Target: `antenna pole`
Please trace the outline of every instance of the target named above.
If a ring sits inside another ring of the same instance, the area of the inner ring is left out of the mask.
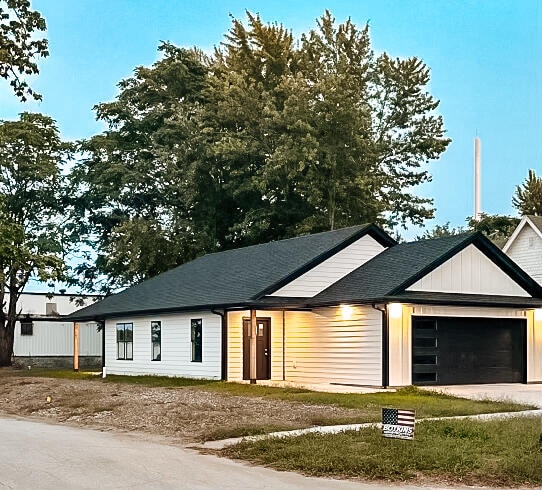
[[[481,152],[481,141],[479,137],[475,137],[474,140],[474,219],[479,222],[481,218]]]

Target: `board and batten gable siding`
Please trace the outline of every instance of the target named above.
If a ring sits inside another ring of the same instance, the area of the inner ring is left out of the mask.
[[[38,321],[33,321],[33,335],[21,335],[21,331],[20,322],[16,322],[13,352],[16,357],[64,356],[72,356],[74,348],[73,337],[73,323]],[[80,348],[79,352],[80,356],[101,356],[102,350],[102,334],[97,329],[97,324],[92,322],[90,323],[80,323],[79,331],[80,335],[79,342]]]
[[[520,286],[475,246],[471,244],[409,287],[406,291],[416,291],[473,294],[498,295],[528,297],[532,296]]]
[[[221,379],[221,317],[212,313],[200,312],[169,314],[159,314],[151,316],[126,317],[107,320],[105,324],[105,361],[107,374],[134,375],[162,375],[166,376],[217,379]],[[133,323],[133,360],[117,360],[116,326],[119,323]],[[191,319],[202,319],[202,362],[192,362]],[[151,321],[161,321],[161,361],[152,361]]]
[[[526,222],[516,238],[505,252],[509,257],[540,284],[542,284],[542,239],[538,233]]]
[[[321,383],[336,383],[381,386],[382,380],[382,321],[380,312],[369,307],[351,307],[349,319],[343,318],[343,310],[339,307],[319,309],[314,311],[284,311],[284,332],[283,331],[283,312],[273,311],[257,311],[257,318],[271,318],[271,379],[277,381],[288,381],[302,384]],[[238,381],[242,379],[243,365],[242,319],[250,317],[250,311],[228,312],[228,381]]]
[[[369,235],[365,235],[358,240],[337,253],[271,294],[269,296],[290,297],[312,297],[319,293],[382,252],[386,248]]]

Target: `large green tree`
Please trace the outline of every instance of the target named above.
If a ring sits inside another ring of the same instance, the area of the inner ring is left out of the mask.
[[[194,176],[191,166],[197,152],[193,117],[201,102],[203,85],[206,74],[205,57],[199,51],[177,48],[164,42],[159,48],[164,57],[150,68],[137,67],[134,76],[119,82],[120,94],[114,102],[98,104],[95,108],[98,118],[108,124],[109,130],[81,143],[79,149],[83,156],[75,166],[71,176],[74,214],[73,218],[83,242],[98,253],[89,253],[75,271],[87,289],[99,288],[107,292],[152,276],[194,257],[201,242],[193,229],[192,218]]]
[[[41,100],[42,96],[30,88],[25,76],[39,74],[39,69],[35,58],[48,56],[48,41],[44,39],[37,39],[33,37],[34,32],[46,30],[46,22],[39,12],[31,9],[29,0],[0,0],[0,77],[8,81],[15,95],[22,101],[26,101],[28,96],[36,100]]]
[[[18,318],[17,302],[29,279],[33,277],[43,280],[61,280],[64,276],[63,258],[64,247],[61,230],[63,226],[63,200],[61,192],[61,164],[67,147],[61,142],[54,120],[41,114],[23,113],[18,121],[0,121],[0,128],[0,366],[10,365],[13,348],[15,322]]]
[[[440,155],[450,142],[444,135],[442,119],[434,112],[439,103],[425,90],[429,80],[429,69],[419,59],[395,60],[384,54],[376,57],[371,50],[368,25],[360,30],[349,20],[339,26],[327,11],[318,22],[318,27],[302,37],[296,46],[290,32],[275,24],[267,25],[259,17],[248,14],[249,22],[247,27],[235,19],[226,40],[217,52],[211,72],[209,93],[202,120],[208,140],[209,160],[218,168],[227,169],[240,220],[234,217],[232,237],[240,243],[252,243],[370,221],[392,224],[419,223],[432,215],[431,200],[414,196],[412,187],[431,179],[424,164]]]
[[[150,68],[137,67],[134,76],[119,83],[120,93],[115,101],[96,106],[98,118],[108,123],[108,130],[83,143],[84,157],[74,172],[74,186],[79,189],[79,218],[97,251],[97,260],[79,269],[90,286],[97,278],[107,276],[106,289],[135,283],[203,253],[371,221],[389,225],[419,224],[433,215],[432,200],[417,197],[412,188],[430,179],[426,163],[439,157],[450,142],[444,135],[443,120],[435,111],[439,103],[428,93],[429,69],[417,58],[402,60],[372,53],[368,25],[359,30],[350,20],[338,25],[327,10],[314,28],[296,42],[291,32],[278,24],[266,24],[259,16],[248,13],[248,25],[234,18],[226,38],[209,59],[197,51],[162,44],[163,57]]]
[[[531,215],[542,216],[542,177],[538,177],[535,172],[536,171],[530,169],[528,172],[528,176],[525,180],[524,183],[516,187],[515,193],[512,199],[513,206],[518,210],[521,215]]]

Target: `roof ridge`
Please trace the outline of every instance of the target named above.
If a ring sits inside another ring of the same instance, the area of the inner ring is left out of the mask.
[[[245,250],[272,244],[280,243],[303,238],[313,237],[317,237],[326,234],[334,233],[352,229],[360,230],[367,227],[371,225],[370,223],[363,223],[363,224],[346,227],[314,233],[306,233],[299,235],[287,238],[277,240],[273,240],[257,244],[248,245],[207,253],[196,258],[224,253],[232,252],[241,250]]]

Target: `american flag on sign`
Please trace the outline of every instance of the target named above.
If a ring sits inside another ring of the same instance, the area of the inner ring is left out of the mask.
[[[406,439],[413,439],[414,435],[415,419],[415,411],[389,408],[382,408],[382,428],[383,436],[386,437]]]

